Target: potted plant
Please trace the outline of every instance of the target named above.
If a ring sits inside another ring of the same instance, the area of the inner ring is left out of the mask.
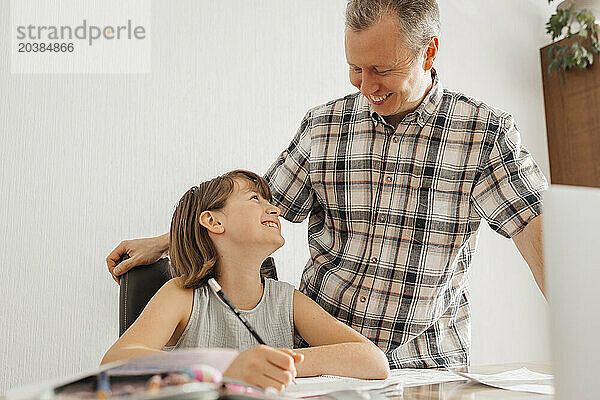
[[[600,0],[569,0],[561,2],[546,24],[546,30],[551,36],[553,41],[565,39],[572,39],[555,43],[547,49],[547,56],[550,62],[548,68],[549,74],[558,69],[566,70],[575,67],[585,69],[594,63],[594,54],[600,54],[599,32],[597,16],[600,16]],[[555,0],[548,0],[549,4]]]

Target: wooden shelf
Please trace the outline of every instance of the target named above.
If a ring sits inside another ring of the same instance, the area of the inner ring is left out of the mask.
[[[548,70],[549,63],[546,52],[550,45],[540,49],[542,68],[548,146],[552,183],[570,185],[594,187],[600,187],[600,58],[596,55],[592,66],[586,70],[576,68],[566,71],[558,70],[549,75]],[[569,44],[574,39],[564,39],[560,44]]]

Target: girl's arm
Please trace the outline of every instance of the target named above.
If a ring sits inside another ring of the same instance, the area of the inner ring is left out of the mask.
[[[177,277],[169,281],[154,295],[138,318],[125,332],[106,353],[101,364],[120,360],[124,360],[144,355],[160,352],[162,348],[169,340],[177,329],[180,336],[188,322],[193,305],[193,290],[182,289],[177,283]]]
[[[295,290],[293,299],[294,317],[294,322],[297,332],[313,347],[294,350],[298,353],[304,355],[304,362],[297,367],[298,376],[313,376],[325,374],[352,377],[364,379],[384,379],[388,377],[389,369],[387,357],[375,344],[348,326],[333,317],[307,296]]]
[[[182,334],[189,320],[193,305],[193,291],[180,288],[176,278],[166,283],[152,298],[140,316],[107,352],[103,359],[102,364],[114,361],[124,360],[144,355],[160,352],[163,346],[170,342],[175,342]],[[302,364],[302,356],[288,349],[276,349],[266,346],[257,346],[239,354],[224,372],[224,376],[243,381],[263,388],[272,387],[282,391],[293,379],[297,374],[296,367]]]

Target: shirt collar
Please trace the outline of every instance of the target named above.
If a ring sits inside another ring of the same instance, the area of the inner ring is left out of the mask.
[[[404,117],[403,122],[411,122],[415,121],[422,127],[436,111],[441,101],[443,94],[443,89],[440,80],[436,71],[432,68],[431,72],[433,83],[431,89],[416,109]],[[368,101],[364,95],[363,95],[368,105],[370,115],[376,125],[379,123],[385,123],[384,118],[374,111],[372,104]]]

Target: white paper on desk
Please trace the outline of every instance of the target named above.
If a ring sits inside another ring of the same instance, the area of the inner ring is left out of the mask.
[[[472,380],[486,385],[512,391],[528,392],[551,395],[554,393],[553,375],[534,372],[526,368],[518,369],[490,375],[484,374],[467,373],[455,371],[455,373]]]
[[[383,388],[391,384],[387,382],[389,380],[365,380],[334,376],[326,376],[307,378],[296,378],[294,383],[287,387],[283,394],[288,397],[300,398],[327,394],[332,392],[346,390],[374,390]]]
[[[402,379],[404,387],[409,387],[427,385],[449,382],[466,380],[466,379],[446,370],[434,369],[398,369],[390,371],[390,377],[397,377]]]
[[[386,388],[390,388],[396,385],[403,387],[416,386],[440,383],[445,382],[467,380],[449,371],[428,369],[396,369],[389,372],[390,376],[384,380],[365,380],[326,375],[312,378],[296,378],[296,384],[291,385],[285,390],[284,394],[288,397],[300,398],[321,395],[337,391],[346,390],[376,390]]]

